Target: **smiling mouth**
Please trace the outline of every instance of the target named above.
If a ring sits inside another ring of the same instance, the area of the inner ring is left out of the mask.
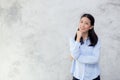
[[[84,30],[86,29],[82,29],[80,30]]]

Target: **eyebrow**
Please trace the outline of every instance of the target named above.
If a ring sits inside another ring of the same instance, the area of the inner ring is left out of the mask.
[[[83,21],[89,23],[91,22],[85,21]],[[84,20],[79,20],[82,21]]]

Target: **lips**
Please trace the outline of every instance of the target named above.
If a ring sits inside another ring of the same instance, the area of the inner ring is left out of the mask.
[[[82,29],[80,30],[84,30],[86,29]]]

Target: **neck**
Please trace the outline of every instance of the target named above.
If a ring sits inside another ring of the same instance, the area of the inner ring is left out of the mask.
[[[88,37],[88,32],[86,32],[82,34],[83,41],[84,39],[85,41]]]

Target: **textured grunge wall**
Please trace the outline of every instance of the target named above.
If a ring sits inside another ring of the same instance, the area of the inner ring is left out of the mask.
[[[101,68],[101,74],[102,80],[120,80],[120,48],[119,50],[120,42],[120,7],[120,0],[0,0],[0,80],[71,80],[72,77],[70,73],[71,62],[69,59],[69,38],[75,34],[79,20],[80,16],[84,13],[90,13],[95,17],[96,21],[95,25],[95,29],[101,40],[102,45],[101,52],[100,64]]]

